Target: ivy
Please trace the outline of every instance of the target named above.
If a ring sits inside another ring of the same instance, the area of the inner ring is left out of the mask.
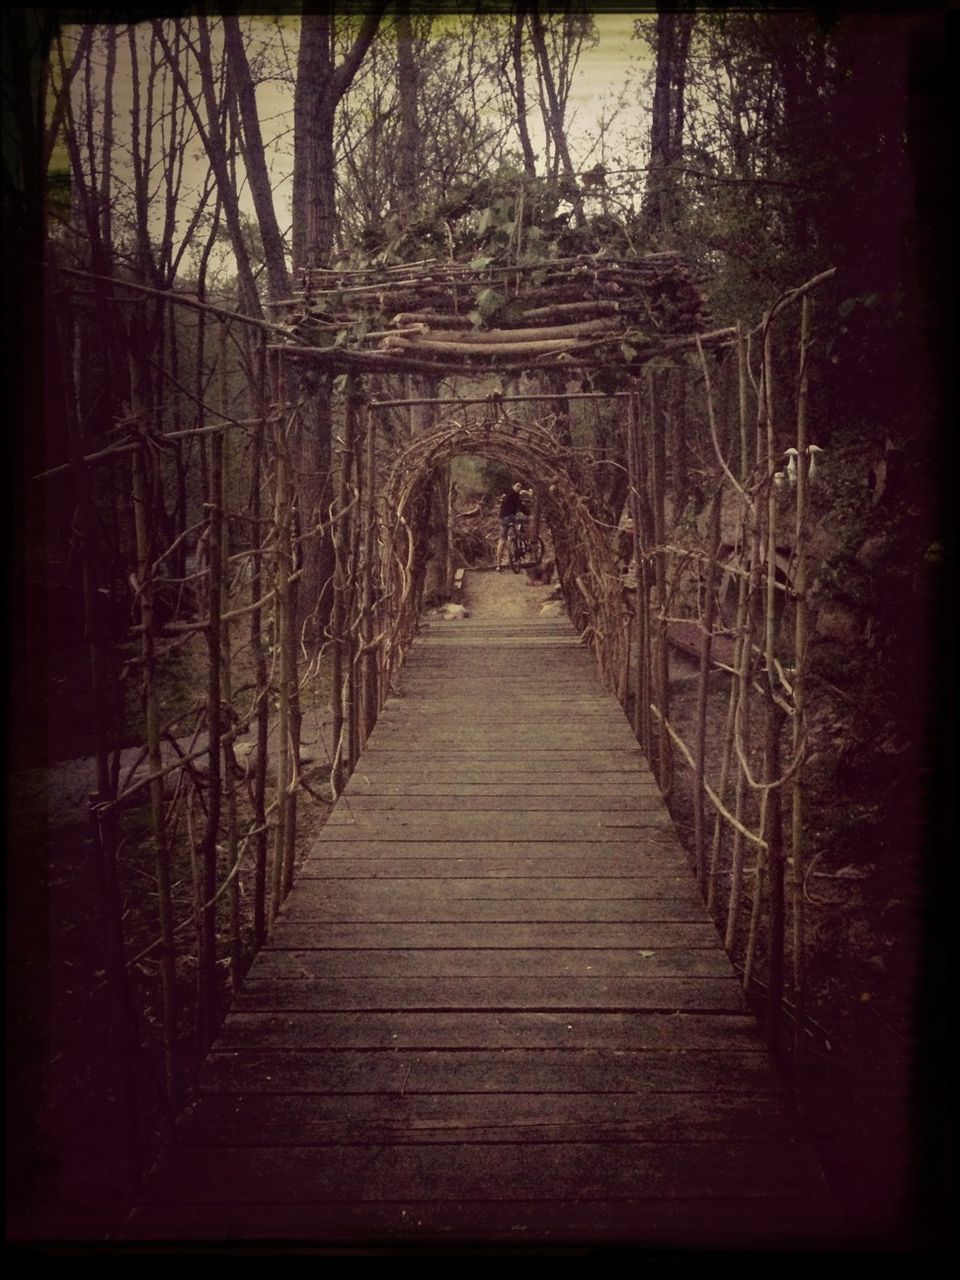
[[[475,299],[475,309],[470,312],[470,318],[476,327],[481,327],[493,317],[500,313],[506,303],[506,296],[491,288],[486,288],[478,293]]]

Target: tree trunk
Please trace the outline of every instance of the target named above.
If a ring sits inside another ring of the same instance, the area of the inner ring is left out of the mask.
[[[225,44],[239,105],[242,123],[241,144],[243,157],[263,243],[270,299],[275,301],[289,296],[292,289],[286,263],[284,244],[274,208],[272,186],[267,167],[254,86],[237,15],[225,13],[223,17]]]
[[[655,87],[652,108],[650,165],[642,209],[651,230],[657,232],[669,231],[677,215],[677,199],[676,178],[673,168],[682,155],[682,139],[685,110],[686,65],[692,31],[693,14],[670,10],[661,10],[657,17],[655,41],[656,57]]]
[[[302,18],[294,106],[293,255],[295,273],[309,266],[328,264],[333,246],[336,227],[335,149],[334,132],[336,108],[349,87],[376,32],[386,5],[379,2],[367,13],[352,48],[339,66],[334,66],[333,19],[329,13],[304,13]]]
[[[306,268],[328,264],[333,251],[336,228],[336,201],[334,124],[337,105],[349,87],[378,28],[385,4],[378,4],[366,15],[352,48],[339,67],[333,64],[333,21],[329,14],[305,13],[302,19],[294,107],[293,260],[295,274]],[[330,620],[334,555],[330,532],[310,532],[326,520],[330,488],[332,392],[329,378],[321,377],[319,381],[301,386],[302,400],[299,431],[301,445],[300,470],[308,479],[297,488],[304,539],[302,546],[303,581],[299,593],[299,622],[307,642],[313,646],[320,644]]]
[[[397,5],[397,68],[400,115],[400,131],[398,147],[397,202],[401,217],[409,215],[418,203],[419,153],[419,121],[418,108],[419,86],[419,70],[415,54],[409,0],[401,0]]]
[[[516,105],[517,125],[524,161],[525,174],[529,178],[536,178],[536,169],[535,158],[526,119],[527,110],[525,82],[525,75],[523,65],[523,37],[524,15],[519,11],[514,17],[512,37],[512,57],[514,73],[513,97]]]
[[[564,122],[564,114],[560,101],[547,48],[542,18],[535,7],[529,18],[532,41],[536,54],[546,100],[545,122],[553,141],[564,176],[575,183],[575,172],[567,144]]]

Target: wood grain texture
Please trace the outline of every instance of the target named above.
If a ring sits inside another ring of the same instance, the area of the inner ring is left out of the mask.
[[[646,762],[616,702],[597,686],[594,661],[564,620],[435,624],[420,636],[353,776],[324,826],[203,1067],[198,1097],[178,1121],[179,1142],[164,1152],[129,1223],[130,1237],[342,1242],[629,1242],[744,1246],[831,1241],[843,1231],[795,1112],[759,1035]]]

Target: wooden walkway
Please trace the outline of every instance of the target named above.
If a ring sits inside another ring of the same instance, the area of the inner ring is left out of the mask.
[[[299,1239],[327,1242],[626,1242],[669,1246],[815,1244],[838,1230],[836,1213],[696,888],[651,774],[619,707],[598,685],[592,658],[566,621],[436,622],[418,641],[352,779],[304,866],[273,935],[248,976],[204,1069],[200,1100],[183,1122],[182,1145],[164,1154],[130,1223],[136,1238]]]

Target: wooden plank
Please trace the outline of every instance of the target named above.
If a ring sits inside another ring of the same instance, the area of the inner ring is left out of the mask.
[[[516,1011],[506,1012],[449,1011],[334,1013],[267,1012],[247,1013],[235,1010],[229,1013],[217,1042],[218,1050],[261,1049],[542,1048],[567,1047],[621,1049],[732,1049],[747,1052],[763,1052],[764,1047],[753,1017],[734,1014],[673,1013],[547,1012]]]
[[[648,781],[654,779],[646,760],[629,752],[602,747],[545,751],[538,745],[524,749],[506,745],[492,749],[475,748],[462,739],[456,748],[434,749],[409,749],[409,744],[394,742],[378,747],[371,742],[358,762],[357,768],[363,773],[374,759],[378,773],[382,769],[402,769],[415,770],[421,762],[421,757],[430,757],[446,772],[449,768],[458,771],[468,766],[487,766],[504,770],[519,771],[523,774],[552,771],[582,776],[594,772],[612,772],[639,775]]]
[[[576,733],[583,729],[609,728],[619,735],[624,730],[629,736],[630,728],[620,709],[614,709],[602,702],[582,700],[558,703],[552,708],[540,701],[525,707],[518,705],[516,699],[504,699],[502,705],[488,695],[484,697],[484,708],[476,708],[466,722],[461,709],[446,714],[429,705],[420,710],[384,711],[376,723],[375,733],[418,731],[426,729],[462,736],[479,731],[495,736],[509,737],[518,727],[528,730],[544,727],[563,729]]]
[[[611,976],[728,977],[730,961],[716,948],[699,949],[599,948],[589,950],[550,948],[525,950],[501,948],[431,948],[323,949],[295,950],[265,948],[257,959],[257,978],[300,979],[344,976],[397,978],[409,975],[417,977],[546,977],[593,974]]]
[[[595,899],[676,899],[693,908],[705,909],[688,876],[624,877],[615,873],[607,877],[595,874],[578,876],[550,877],[502,874],[495,870],[489,875],[459,876],[457,865],[435,859],[419,878],[415,860],[407,860],[395,867],[384,866],[382,860],[370,859],[352,868],[332,859],[325,864],[317,858],[304,865],[299,878],[304,887],[309,880],[323,883],[325,894],[343,895],[345,882],[360,883],[373,889],[379,881],[393,898],[400,894],[418,901],[434,898],[446,901],[469,900],[577,899],[583,901]],[[445,865],[450,874],[441,880],[441,868]]]
[[[357,924],[333,923],[321,927],[307,922],[299,914],[293,919],[281,919],[274,927],[266,945],[266,950],[324,948],[466,947],[471,948],[577,948],[585,951],[611,947],[709,949],[717,950],[718,935],[712,923],[615,923],[593,922],[543,923],[430,923]]]
[[[689,874],[682,874],[679,865],[673,878],[669,876],[669,862],[663,873],[651,863],[646,872],[626,853],[621,861],[613,857],[595,858],[577,854],[571,844],[571,856],[565,859],[540,857],[529,859],[518,857],[499,861],[492,856],[419,858],[386,856],[382,847],[369,849],[368,856],[352,857],[348,841],[343,847],[345,856],[325,856],[319,846],[298,873],[302,880],[317,879],[422,880],[425,892],[445,892],[446,881],[485,880],[492,888],[494,880],[506,881],[523,889],[532,881],[539,881],[541,887],[536,896],[549,892],[542,883],[551,874],[550,881],[557,896],[569,896],[579,889],[589,898],[596,882],[634,882],[639,896],[699,897]],[[501,892],[510,893],[509,886]]]
[[[428,1093],[582,1093],[597,1094],[648,1091],[690,1093],[712,1096],[718,1092],[751,1094],[769,1082],[769,1062],[766,1054],[729,1051],[642,1051],[573,1049],[446,1050],[442,1049],[301,1051],[253,1050],[213,1052],[205,1062],[199,1088],[222,1093]]]
[[[427,720],[410,724],[378,725],[369,741],[369,751],[415,745],[421,750],[441,753],[486,752],[493,750],[509,751],[515,756],[560,752],[572,754],[622,750],[632,752],[637,745],[627,724],[593,718],[580,709],[561,722],[536,716],[525,720],[504,708],[504,715],[511,717],[506,725],[497,726],[472,719],[467,723],[443,725]],[[627,755],[627,759],[636,762],[635,757]]]
[[[411,838],[451,841],[478,840],[512,840],[519,837],[575,843],[592,839],[615,840],[630,844],[637,838],[637,834],[649,829],[672,830],[669,815],[663,810],[634,814],[582,814],[574,815],[543,811],[527,815],[509,815],[492,811],[468,814],[422,810],[379,816],[335,810],[322,831],[320,840],[369,839],[376,834],[383,838],[402,839],[405,831]]]
[[[473,782],[441,779],[423,780],[423,773],[410,771],[402,781],[394,774],[388,779],[378,773],[374,778],[354,773],[344,793],[352,801],[355,796],[457,796],[484,796],[501,797],[518,796],[551,798],[555,800],[581,796],[598,797],[632,795],[660,799],[659,791],[654,782],[636,780],[629,775],[624,775],[624,779],[608,782],[605,775],[596,775],[597,780],[585,782],[572,775],[558,781],[530,780],[524,782],[486,781]],[[533,775],[540,780],[545,775]]]
[[[288,980],[247,977],[233,1004],[238,1011],[299,1011],[453,1009],[606,1009],[612,1011],[650,1010],[670,1013],[678,1010],[743,1013],[746,1008],[742,990],[732,973],[727,977],[615,977],[601,976],[482,978],[412,977],[400,980],[387,978],[325,978]]]
[[[456,762],[448,759],[443,762],[442,775],[445,782],[455,783],[462,782],[493,786],[501,783],[523,785],[528,781],[535,785],[546,784],[561,787],[567,782],[590,785],[594,782],[604,785],[624,785],[638,790],[656,785],[650,772],[644,768],[631,768],[628,763],[595,765],[587,760],[575,766],[525,762],[508,763],[496,760]],[[361,762],[350,779],[366,779],[389,782],[421,781],[437,774],[440,770],[426,771],[414,756],[397,754],[389,759],[383,757],[375,764]]]
[[[453,898],[436,893],[429,895],[394,892],[397,881],[375,882],[372,886],[360,881],[337,881],[335,894],[331,894],[326,881],[301,881],[281,915],[283,919],[295,918],[304,925],[318,921],[367,922],[476,922],[480,921],[529,922],[547,921],[568,922],[602,921],[607,922],[700,922],[710,919],[701,901],[690,899],[637,898],[633,899],[504,899],[484,900]]]
[[[353,814],[416,812],[456,812],[512,814],[531,813],[557,813],[557,795],[507,795],[495,792],[487,795],[382,795],[354,792],[347,798],[342,810],[346,816]],[[620,793],[602,796],[568,795],[563,798],[563,813],[619,813],[656,814],[658,818],[665,812],[662,799],[649,793],[634,795]]]
[[[377,724],[369,741],[370,749],[392,743],[446,746],[458,750],[485,750],[491,747],[541,751],[611,750],[617,747],[622,739],[626,750],[636,745],[628,725],[621,717],[596,716],[582,710],[568,717],[546,720],[541,716],[519,717],[514,709],[504,706],[504,721],[499,723],[472,718],[467,723],[452,721],[445,724],[429,717]]]
[[[423,1094],[204,1093],[179,1128],[186,1143],[209,1146],[250,1145],[252,1135],[265,1135],[269,1146],[352,1142],[431,1143],[554,1141],[568,1143],[591,1141],[660,1142],[732,1138],[746,1142],[800,1137],[799,1123],[784,1094],[754,1088],[747,1092],[687,1093],[654,1091],[595,1094],[514,1093]]]
[[[603,839],[586,841],[559,841],[554,839],[476,840],[409,839],[407,829],[382,833],[372,830],[368,838],[357,838],[357,833],[343,835],[343,829],[329,829],[326,838],[317,839],[305,865],[337,857],[391,859],[430,859],[441,863],[470,858],[482,866],[488,862],[501,861],[517,868],[526,863],[539,866],[538,875],[550,874],[551,867],[556,867],[558,878],[581,867],[599,874],[608,874],[617,866],[621,875],[685,877],[693,883],[688,857],[681,849],[672,832],[655,829],[644,833],[643,841],[635,846],[629,842]]]
[[[825,1194],[768,1195],[762,1201],[711,1192],[703,1196],[622,1196],[613,1202],[578,1196],[568,1200],[511,1200],[505,1195],[497,1201],[413,1199],[399,1191],[395,1199],[382,1202],[340,1200],[336,1204],[257,1202],[203,1204],[139,1205],[132,1218],[129,1234],[137,1239],[289,1240],[329,1246],[360,1246],[367,1254],[379,1246],[390,1255],[396,1247],[502,1245],[515,1250],[555,1244],[589,1248],[604,1244],[656,1248],[750,1250],[766,1247],[779,1253],[848,1247],[849,1229]]]
[[[516,1144],[461,1144],[450,1146],[343,1145],[326,1147],[321,1158],[316,1147],[239,1147],[221,1149],[186,1147],[167,1152],[145,1190],[144,1204],[206,1204],[279,1201],[395,1200],[400,1187],[418,1186],[426,1197],[440,1201],[465,1197],[497,1201],[600,1197],[607,1201],[635,1198],[638,1190],[651,1197],[706,1197],[720,1188],[752,1200],[808,1192],[817,1171],[802,1148],[791,1149],[791,1160],[785,1160],[782,1142],[701,1142],[692,1143]]]

